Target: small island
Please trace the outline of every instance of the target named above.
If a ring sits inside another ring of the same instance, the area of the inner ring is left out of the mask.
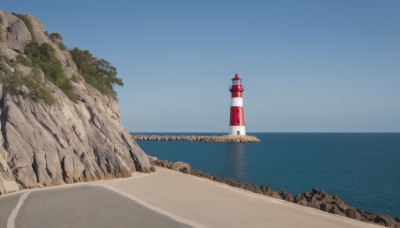
[[[205,142],[228,143],[251,143],[260,142],[261,140],[254,136],[248,135],[223,135],[207,136],[185,135],[147,135],[131,134],[132,139],[139,141],[201,141]]]

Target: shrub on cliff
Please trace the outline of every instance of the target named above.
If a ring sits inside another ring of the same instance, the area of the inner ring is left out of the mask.
[[[54,42],[58,40],[62,41],[62,36],[58,33],[51,33],[50,35],[49,33],[49,38]]]
[[[81,50],[77,48],[73,48],[70,52],[74,61],[77,66],[79,71],[84,78],[86,82],[94,87],[102,93],[108,95],[115,96],[116,94],[113,88],[113,85],[116,84],[123,87],[123,80],[117,77],[117,69],[114,67],[107,61],[103,59],[98,59],[92,55],[89,51],[85,50]]]
[[[33,68],[31,75],[23,75],[23,73],[18,70],[10,71],[4,64],[0,62],[0,71],[4,72],[0,76],[0,82],[3,86],[2,93],[4,94],[9,93],[15,95],[23,95],[24,97],[28,97],[33,100],[38,101],[42,100],[48,104],[53,105],[56,101],[55,99],[49,90],[43,86],[43,83],[40,77],[39,70]],[[28,90],[28,92],[24,93],[22,87],[25,86]]]
[[[76,103],[77,99],[76,94],[74,93],[72,85],[70,81],[65,75],[60,62],[56,59],[55,54],[55,49],[51,45],[47,43],[42,43],[40,46],[38,43],[31,41],[25,46],[24,52],[31,61],[34,67],[39,67],[44,73],[46,78],[62,90],[67,97],[72,101]]]
[[[52,42],[56,43],[58,47],[62,50],[67,50],[67,49],[62,40],[62,36],[58,33],[54,33],[48,34],[47,32],[45,33],[49,35],[48,36]]]
[[[22,55],[18,55],[16,58],[16,62],[25,66],[32,67],[32,62],[26,57]]]

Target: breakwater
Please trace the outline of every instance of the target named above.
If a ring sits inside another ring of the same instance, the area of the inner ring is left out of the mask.
[[[201,141],[205,142],[224,143],[250,143],[261,142],[259,141],[261,140],[254,136],[246,135],[234,136],[236,135],[225,135],[207,136],[185,135],[145,135],[131,134],[132,139],[139,141]]]

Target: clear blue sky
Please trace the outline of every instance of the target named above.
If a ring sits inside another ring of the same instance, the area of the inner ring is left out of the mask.
[[[230,96],[228,88],[236,71],[243,78],[246,126],[248,131],[275,132],[400,132],[400,0],[331,0],[220,1],[191,1],[187,0],[151,1],[99,1],[1,0],[0,9],[12,12],[33,14],[43,22],[47,31],[61,33],[68,48],[77,47],[90,50],[95,56],[106,59],[117,68],[126,85],[118,90],[122,123],[126,129],[133,132],[180,131],[224,132],[228,130]]]

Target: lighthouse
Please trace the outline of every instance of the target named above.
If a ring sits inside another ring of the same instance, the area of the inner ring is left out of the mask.
[[[230,88],[232,102],[231,100],[230,119],[229,135],[246,135],[244,119],[243,101],[242,94],[244,90],[242,86],[241,79],[238,75],[239,74],[235,74],[235,76],[232,80],[232,85]]]

